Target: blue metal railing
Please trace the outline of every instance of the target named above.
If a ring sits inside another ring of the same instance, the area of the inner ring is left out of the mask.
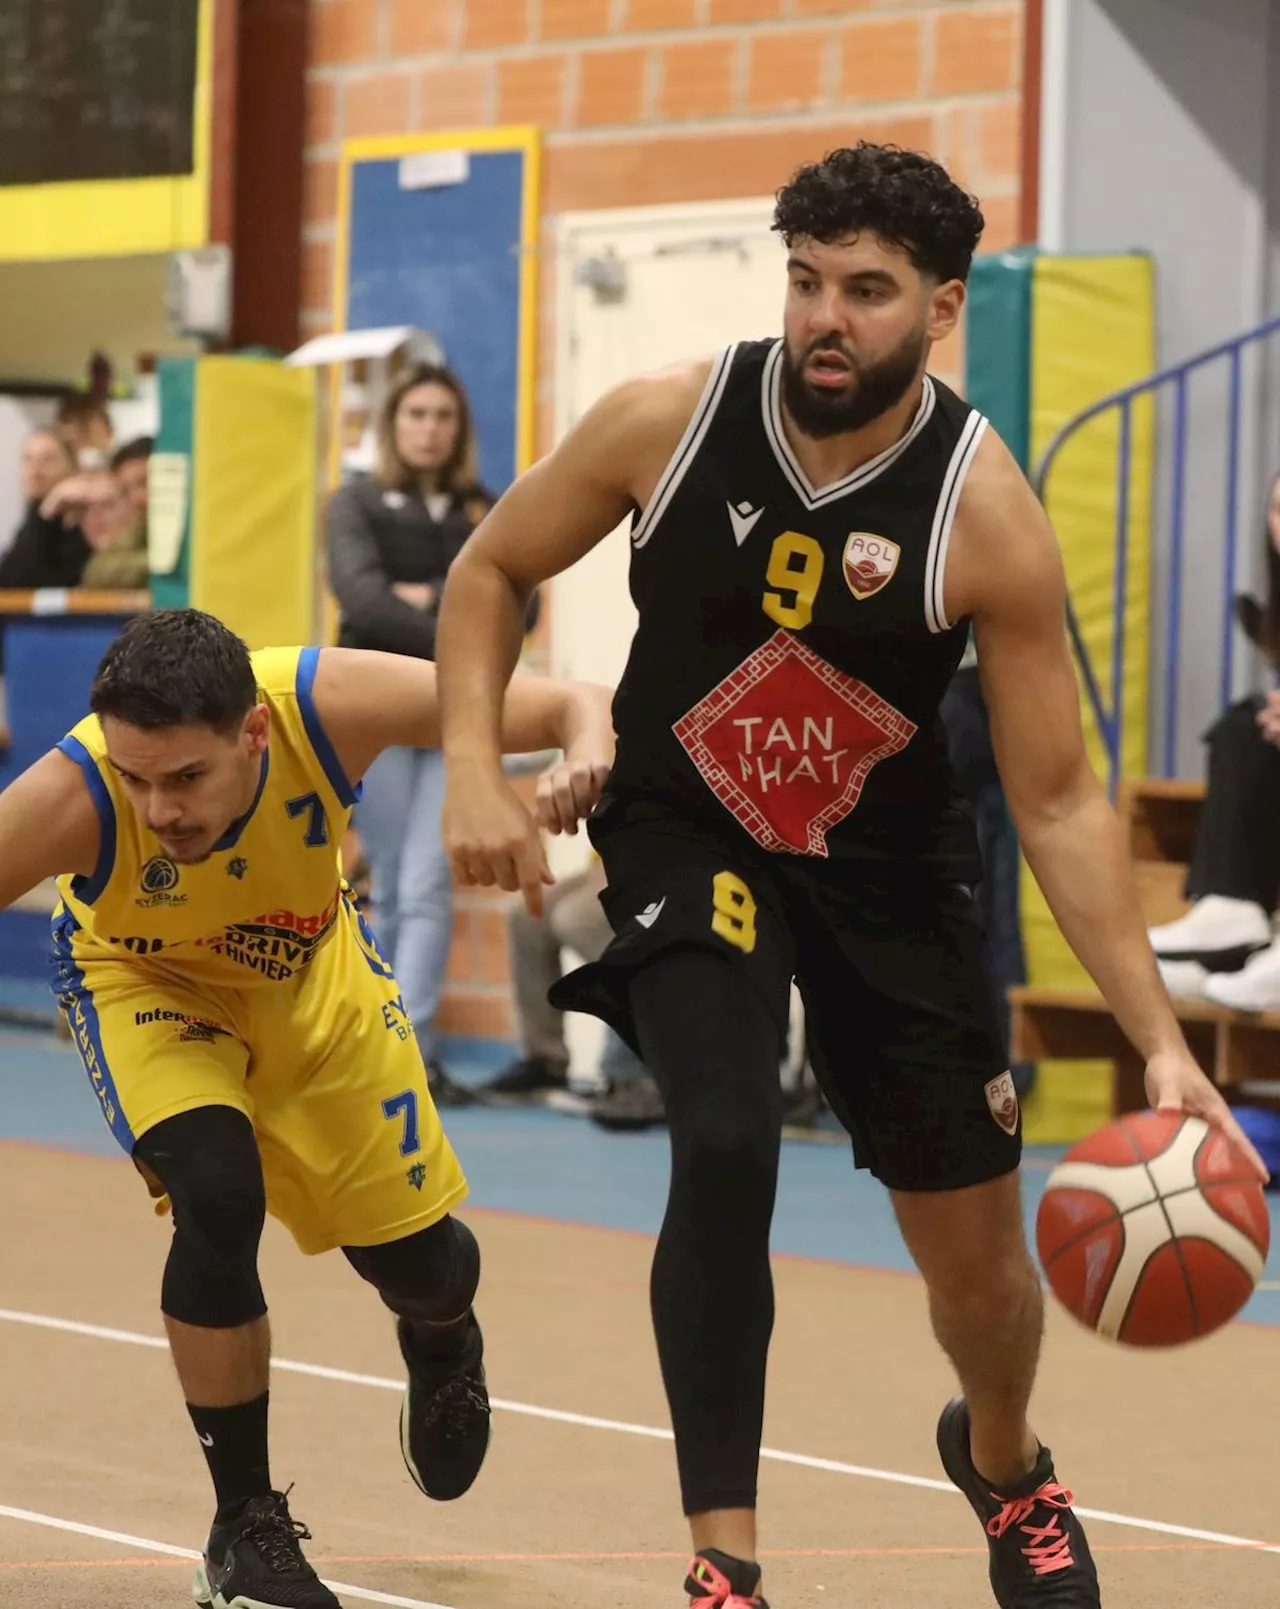
[[[1133,410],[1136,403],[1172,389],[1173,414],[1169,452],[1172,478],[1169,512],[1167,593],[1163,601],[1165,626],[1165,674],[1160,764],[1166,777],[1176,769],[1179,694],[1178,671],[1182,621],[1187,494],[1188,382],[1192,374],[1226,359],[1229,381],[1226,428],[1226,493],[1223,536],[1224,584],[1220,702],[1228,705],[1232,692],[1234,601],[1238,562],[1239,492],[1243,372],[1242,353],[1280,332],[1280,316],[1100,399],[1063,426],[1051,441],[1032,476],[1035,489],[1046,506],[1049,477],[1065,445],[1093,420],[1114,411],[1119,413],[1110,680],[1111,702],[1104,697],[1073,607],[1068,601],[1068,628],[1091,709],[1108,757],[1109,784],[1113,797],[1121,772],[1123,748],[1123,703],[1132,491]]]

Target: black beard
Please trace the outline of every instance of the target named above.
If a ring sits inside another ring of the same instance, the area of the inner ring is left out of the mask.
[[[901,401],[917,377],[925,345],[924,331],[912,331],[887,358],[871,366],[859,364],[834,336],[811,344],[798,364],[784,342],[782,369],[782,397],[787,410],[800,431],[814,439],[822,439],[862,428],[879,418]],[[802,372],[803,364],[816,351],[837,350],[853,366],[850,381],[838,391],[820,390],[809,384]]]

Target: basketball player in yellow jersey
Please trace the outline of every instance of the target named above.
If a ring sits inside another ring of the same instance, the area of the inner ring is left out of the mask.
[[[338,846],[365,769],[389,745],[439,746],[435,667],[427,661],[363,651],[305,648],[254,653],[210,615],[174,609],[136,619],[107,650],[90,693],[92,715],[0,795],[0,907],[54,874],[63,897],[53,922],[55,989],[106,1121],[157,1197],[167,1197],[175,1218],[161,1301],[176,1369],[213,1478],[218,1508],[194,1590],[197,1603],[220,1609],[334,1609],[338,1599],[318,1580],[298,1545],[307,1536],[270,1480],[267,1427],[269,1333],[256,1256],[266,1209],[285,1222],[307,1254],[338,1247],[394,1314],[409,1380],[400,1422],[403,1458],[419,1488],[435,1499],[457,1498],[471,1486],[487,1449],[489,1417],[480,1331],[471,1307],[480,1268],[475,1238],[449,1213],[467,1187],[429,1096],[426,1073],[394,979],[339,875]],[[557,831],[591,809],[613,753],[607,690],[528,678],[515,684],[504,708],[503,743],[511,752],[563,748],[565,760],[538,783],[541,818]]]

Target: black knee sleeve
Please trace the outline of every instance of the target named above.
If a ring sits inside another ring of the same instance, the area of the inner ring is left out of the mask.
[[[265,1215],[265,1195],[260,1158],[252,1126],[243,1113],[226,1106],[209,1106],[168,1118],[142,1136],[134,1148],[134,1159],[160,1179],[173,1205],[174,1233],[162,1285],[162,1311],[174,1320],[205,1328],[235,1328],[262,1317],[267,1309],[257,1271],[257,1252]]]
[[[478,1243],[467,1227],[449,1215],[434,1224],[396,1241],[370,1247],[343,1247],[344,1254],[358,1274],[377,1289],[385,1305],[400,1317],[432,1323],[447,1323],[464,1315],[470,1307],[479,1284],[480,1258]]]

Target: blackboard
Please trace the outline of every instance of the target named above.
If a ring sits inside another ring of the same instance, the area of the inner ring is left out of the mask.
[[[79,180],[126,179],[187,174],[193,171],[193,131],[199,0],[0,0],[0,186]]]
[[[523,150],[471,150],[466,182],[429,188],[402,188],[399,157],[358,160],[352,164],[347,249],[346,328],[354,329],[405,324],[427,329],[436,337],[469,393],[476,426],[482,482],[495,494],[505,490],[517,473],[517,417],[520,404],[521,238],[526,162]]]

